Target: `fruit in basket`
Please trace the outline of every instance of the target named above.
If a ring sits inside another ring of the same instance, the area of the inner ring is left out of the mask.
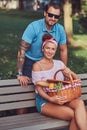
[[[49,88],[51,89],[56,88],[56,91],[59,92],[60,92],[61,88],[63,85],[63,83],[59,82],[57,83],[49,83]]]
[[[63,83],[59,82],[54,84],[56,85],[54,87],[56,88],[57,92],[60,92],[61,90],[62,85],[63,87]]]
[[[54,88],[55,84],[53,83],[49,83],[49,88]]]

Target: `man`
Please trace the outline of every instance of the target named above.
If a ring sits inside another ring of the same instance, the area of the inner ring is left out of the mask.
[[[29,81],[31,77],[32,67],[33,63],[34,63],[39,60],[43,57],[42,48],[41,50],[42,42],[42,36],[47,33],[50,33],[56,40],[57,41],[59,50],[60,58],[64,63],[66,66],[67,62],[67,50],[66,39],[66,35],[63,26],[57,23],[60,17],[60,6],[58,4],[50,2],[45,8],[44,15],[45,18],[35,21],[29,24],[27,28],[25,30],[23,34],[21,43],[19,47],[18,53],[17,66],[17,78],[19,81],[21,85],[21,86],[26,85],[27,87],[28,81]]]

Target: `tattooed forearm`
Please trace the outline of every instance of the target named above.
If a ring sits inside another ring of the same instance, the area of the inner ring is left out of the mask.
[[[23,41],[22,41],[19,47],[20,50],[24,50],[25,51],[29,48],[29,44],[28,44]]]
[[[25,59],[25,53],[28,49],[29,48],[29,44],[23,41],[22,41],[19,47],[18,52],[17,65],[17,71],[21,71],[22,72],[23,67]]]
[[[18,60],[17,63],[17,71],[22,72],[23,67],[24,63],[24,59],[22,60]]]

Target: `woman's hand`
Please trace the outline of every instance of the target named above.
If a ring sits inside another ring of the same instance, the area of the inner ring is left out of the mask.
[[[55,95],[55,96],[50,97],[49,101],[50,99],[50,102],[55,103],[61,105],[62,105],[67,102],[67,97],[65,96],[61,96],[63,97],[59,96]]]
[[[24,76],[17,75],[17,79],[18,79],[22,87],[23,86],[27,86],[28,84],[30,79],[28,78],[30,77]]]

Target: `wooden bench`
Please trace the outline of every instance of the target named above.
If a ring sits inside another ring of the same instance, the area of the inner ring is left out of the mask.
[[[70,122],[61,120],[48,117],[40,114],[41,113],[36,112],[35,103],[35,98],[34,85],[30,82],[28,87],[20,87],[19,82],[18,83],[17,79],[12,79],[8,80],[0,80],[0,115],[3,111],[7,111],[22,108],[27,108],[29,109],[29,113],[20,115],[16,115],[0,117],[0,130],[34,130],[45,130],[47,129],[52,130],[50,129],[57,130],[61,130],[63,127],[64,129],[70,124],[68,123]],[[82,83],[82,95],[81,97],[84,101],[87,106],[87,74],[79,74],[80,79],[81,77]]]

